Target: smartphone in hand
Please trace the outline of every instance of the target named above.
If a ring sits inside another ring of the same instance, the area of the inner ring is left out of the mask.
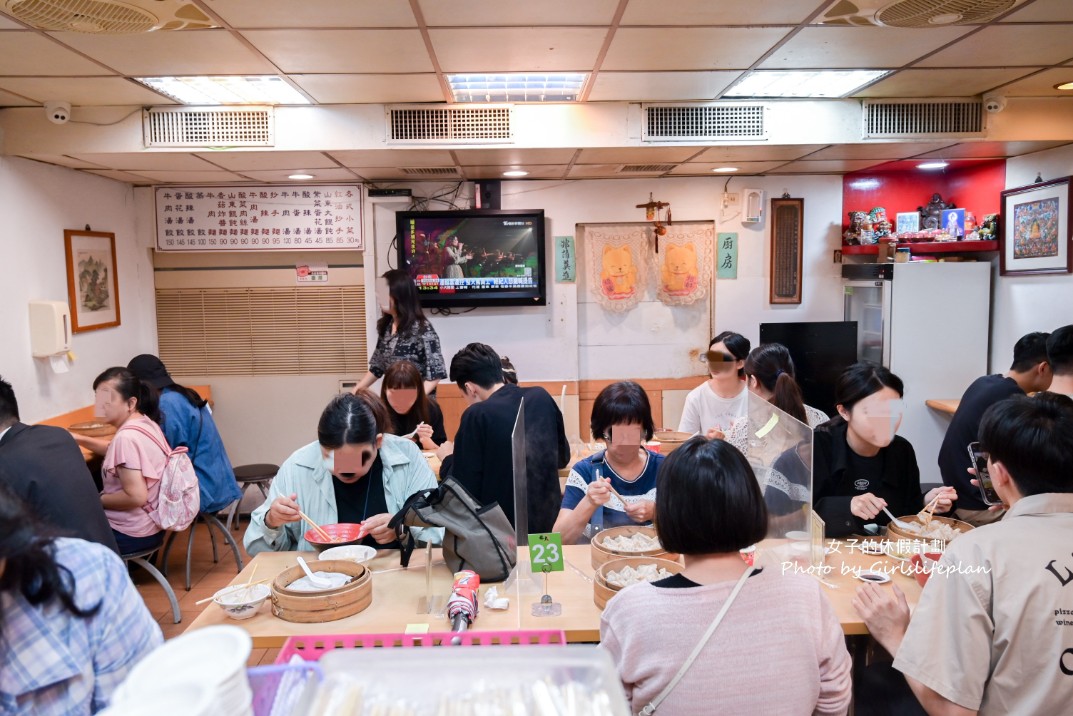
[[[992,482],[987,468],[988,454],[980,450],[979,442],[973,442],[968,445],[968,450],[971,462],[976,471],[977,482],[982,501],[988,505],[1001,505],[1002,501],[993,488]]]

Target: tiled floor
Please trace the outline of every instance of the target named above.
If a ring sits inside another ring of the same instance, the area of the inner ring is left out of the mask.
[[[181,623],[174,624],[170,604],[162,588],[143,568],[132,566],[131,577],[149,610],[161,626],[165,639],[171,638],[184,632],[202,610],[218,608],[210,602],[197,606],[195,602],[211,596],[220,588],[227,585],[237,575],[234,557],[226,543],[217,534],[217,543],[220,559],[218,563],[213,564],[211,544],[204,524],[197,526],[192,556],[191,577],[191,591],[185,589],[185,565],[187,538],[186,532],[178,534],[169,556],[167,577],[179,601],[182,619]],[[278,653],[278,649],[255,649],[251,653],[249,665],[271,664]],[[232,530],[232,535],[239,546],[244,563],[248,563],[249,557],[242,548],[242,537],[246,524],[245,520],[238,531]]]

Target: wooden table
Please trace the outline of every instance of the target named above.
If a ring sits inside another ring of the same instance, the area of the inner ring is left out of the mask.
[[[926,406],[941,413],[947,414],[952,416],[956,411],[960,403],[960,399],[929,399],[925,401]]]
[[[348,618],[317,624],[290,623],[273,616],[267,601],[256,616],[244,621],[231,621],[215,604],[208,607],[188,626],[190,630],[217,624],[234,624],[244,628],[252,635],[255,648],[277,648],[291,635],[401,633],[410,624],[428,624],[432,632],[449,629],[446,617],[418,612],[418,602],[426,593],[425,551],[415,551],[408,569],[399,569],[398,550],[382,552],[367,565],[374,571],[372,603],[366,610]],[[601,610],[594,604],[589,546],[571,545],[564,548],[566,571],[548,575],[548,589],[553,598],[562,605],[562,615],[555,617],[533,617],[530,605],[539,600],[540,592],[520,595],[517,585],[509,591],[510,607],[505,611],[492,611],[481,606],[480,614],[472,628],[476,630],[563,629],[569,642],[598,642]],[[867,630],[851,605],[852,594],[860,583],[847,571],[854,568],[867,569],[873,565],[892,570],[898,563],[893,558],[864,554],[840,544],[841,552],[828,555],[828,563],[834,570],[824,578],[837,588],[822,587],[830,599],[847,635],[867,634]],[[244,583],[253,569],[263,578],[296,564],[296,552],[259,553],[231,583]],[[432,584],[434,594],[445,598],[449,593],[452,578],[438,550],[433,550]],[[893,579],[905,593],[911,606],[916,605],[921,589],[911,577],[894,573]],[[520,553],[523,561],[528,561],[527,549]],[[488,585],[482,585],[481,600]]]

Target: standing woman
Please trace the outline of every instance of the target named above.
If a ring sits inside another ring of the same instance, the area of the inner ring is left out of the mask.
[[[163,419],[162,427],[168,444],[174,448],[187,447],[199,484],[201,511],[211,513],[218,512],[239,499],[241,495],[230,461],[206,401],[193,389],[177,384],[168,373],[165,366],[157,356],[143,353],[128,362],[128,369],[141,380],[158,391],[159,408]]]
[[[96,413],[118,430],[110,442],[75,434],[75,442],[104,457],[102,469],[103,489],[100,499],[121,553],[126,554],[159,547],[165,534],[149,515],[158,505],[160,480],[166,466],[167,456],[156,442],[167,443],[159,425],[160,417],[155,391],[126,368],[113,366],[100,374],[94,382]]]
[[[750,341],[737,333],[725,331],[712,338],[706,357],[710,378],[687,395],[678,431],[705,434],[713,431],[708,437],[721,437],[730,430],[734,422],[746,416],[748,403],[743,371],[744,361],[748,356],[750,349]]]
[[[378,287],[377,297],[383,315],[377,323],[377,343],[369,364],[369,369],[352,391],[355,395],[358,390],[368,387],[384,374],[391,364],[399,360],[408,360],[417,366],[421,373],[426,394],[433,397],[439,381],[448,377],[437,333],[422,311],[414,281],[406,271],[398,269],[386,271]],[[384,285],[386,281],[386,291],[381,291]]]
[[[423,450],[434,450],[447,441],[443,421],[442,412],[436,402],[428,399],[425,392],[420,371],[412,362],[401,360],[392,364],[384,374],[381,386],[381,398],[387,407],[392,421],[384,429],[399,436],[412,434],[412,439]]]
[[[828,536],[836,537],[861,532],[866,523],[888,524],[889,519],[881,508],[886,507],[897,516],[914,514],[938,497],[935,513],[940,514],[951,510],[957,492],[951,487],[938,487],[922,496],[919,472],[914,450],[908,441],[895,434],[901,423],[902,413],[903,382],[886,368],[872,363],[858,363],[848,367],[838,379],[835,393],[838,416],[816,428],[814,434],[813,474],[815,510],[826,522]]]

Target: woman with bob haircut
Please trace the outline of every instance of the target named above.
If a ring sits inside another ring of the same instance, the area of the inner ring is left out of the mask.
[[[108,706],[116,689],[140,660],[163,642],[161,631],[128,576],[126,566],[112,549],[79,539],[55,537],[29,516],[29,508],[0,482],[0,713],[43,716],[96,713]]]
[[[436,480],[425,459],[412,441],[382,432],[386,411],[378,398],[367,390],[356,395],[348,393],[334,397],[323,412],[318,425],[317,440],[295,451],[281,466],[271,485],[267,501],[254,511],[244,538],[245,547],[251,556],[264,551],[313,550],[303,536],[310,527],[303,522],[299,509],[320,525],[340,523],[362,524],[366,535],[362,543],[378,549],[397,548],[406,528],[401,526],[398,532],[388,527],[388,522],[409,496],[418,491],[436,487]],[[442,528],[413,528],[416,539],[437,543],[442,539]]]
[[[594,401],[590,423],[593,439],[606,441],[607,449],[578,461],[573,467],[568,477],[559,512],[552,531],[561,533],[564,544],[588,540],[599,529],[625,525],[651,524],[655,512],[656,476],[664,457],[643,447],[642,441],[652,439],[654,426],[649,400],[642,387],[634,382],[624,381],[605,386]]]
[[[659,471],[656,504],[656,527],[664,549],[684,554],[685,568],[681,573],[658,581],[628,586],[609,602],[601,618],[601,646],[612,655],[634,714],[661,697],[660,713],[687,714],[738,713],[845,714],[851,695],[851,663],[839,620],[816,580],[775,569],[755,569],[745,564],[738,551],[765,538],[768,516],[757,480],[744,456],[726,441],[693,437],[668,456]],[[664,693],[727,602],[726,613],[675,686]]]
[[[394,435],[411,435],[414,442],[423,450],[434,450],[447,441],[442,413],[436,401],[430,400],[425,392],[420,371],[413,363],[404,360],[395,362],[385,371],[381,387],[380,397],[387,408],[391,419],[388,429]]]
[[[448,377],[438,335],[421,308],[414,280],[406,270],[393,269],[384,273],[377,283],[376,297],[382,314],[377,323],[377,343],[369,362],[369,371],[358,381],[351,393],[367,388],[384,375],[387,369],[398,360],[407,360],[416,365],[421,373],[426,394],[433,397],[439,381]]]
[[[710,437],[720,437],[729,432],[735,421],[747,416],[748,396],[744,381],[743,367],[750,350],[750,341],[742,335],[729,331],[724,331],[713,337],[706,353],[701,357],[708,365],[709,379],[690,392],[686,398],[678,430],[682,432],[706,434]]]
[[[862,362],[847,367],[836,383],[835,398],[838,415],[815,429],[813,455],[814,510],[825,520],[827,536],[832,537],[863,533],[865,523],[887,524],[890,520],[882,510],[885,506],[896,516],[912,515],[937,498],[935,514],[948,513],[957,497],[953,487],[937,487],[922,496],[918,464],[911,444],[896,433],[902,421],[904,388],[903,381],[886,368],[872,363]]]

